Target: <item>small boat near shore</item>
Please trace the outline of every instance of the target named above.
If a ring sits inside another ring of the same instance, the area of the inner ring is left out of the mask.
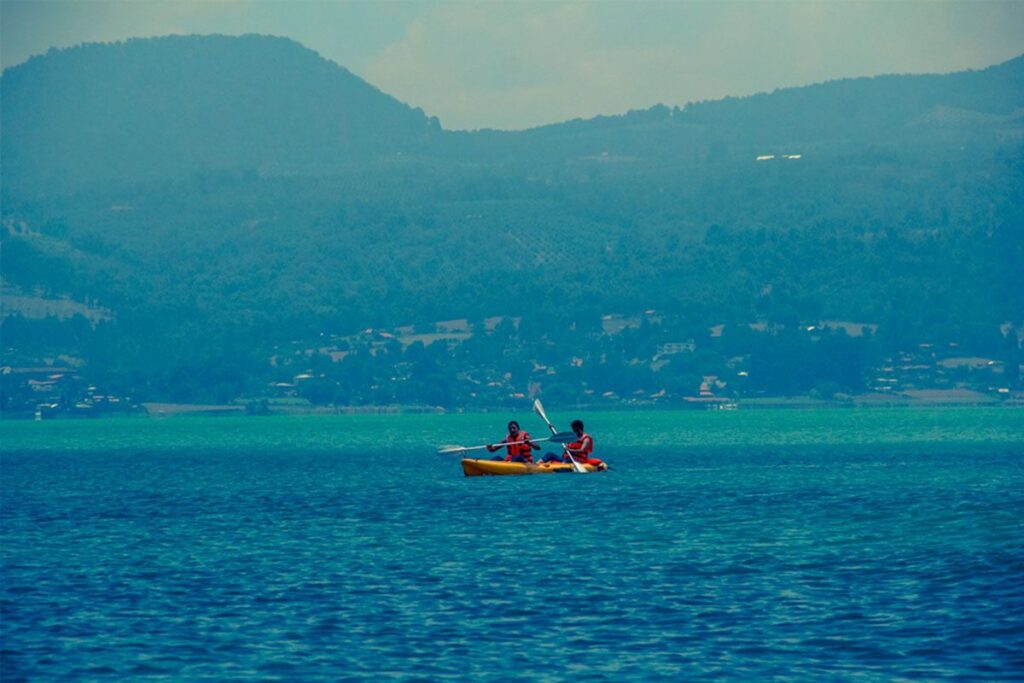
[[[526,463],[484,459],[471,459],[467,458],[461,460],[464,476],[525,475],[563,473],[575,473],[573,465],[563,462]],[[598,465],[582,465],[588,473],[601,472],[609,469],[604,462]]]

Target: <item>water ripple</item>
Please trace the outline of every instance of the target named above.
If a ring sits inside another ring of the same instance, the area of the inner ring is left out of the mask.
[[[836,450],[746,450],[741,454],[659,450],[656,469],[642,449],[618,455],[615,472],[592,477],[461,478],[451,460],[396,468],[388,452],[273,449],[160,451],[4,453],[0,518],[2,533],[2,680],[148,677],[367,680],[565,680],[810,678],[867,680],[972,678],[1020,680],[1024,657],[1024,472],[1019,454],[984,451],[921,456],[916,446],[908,452],[892,446],[874,455]]]

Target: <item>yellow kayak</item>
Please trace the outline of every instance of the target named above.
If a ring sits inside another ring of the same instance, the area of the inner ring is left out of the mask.
[[[572,464],[559,462],[543,463],[525,463],[478,459],[463,459],[461,463],[465,476],[510,475],[524,475],[558,473],[575,473]],[[602,463],[598,465],[583,465],[588,472],[599,472],[607,469],[607,465]]]

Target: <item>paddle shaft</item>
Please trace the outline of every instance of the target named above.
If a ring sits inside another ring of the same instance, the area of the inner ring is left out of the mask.
[[[535,399],[534,404],[534,410],[542,419],[547,424],[553,435],[557,433],[554,426],[547,417],[543,407],[539,399]],[[563,445],[564,453],[568,456],[576,472],[584,474],[588,472],[582,464],[578,462],[567,446]]]
[[[466,451],[486,449],[490,446],[496,446],[496,451],[511,444],[508,442],[501,442],[497,444],[491,444],[466,447],[454,445],[438,449],[438,453],[446,454]],[[551,437],[539,439],[532,439],[527,441],[513,442],[516,443],[537,443],[553,441],[559,443],[563,443],[568,439],[576,436],[571,433],[560,433],[554,432]]]

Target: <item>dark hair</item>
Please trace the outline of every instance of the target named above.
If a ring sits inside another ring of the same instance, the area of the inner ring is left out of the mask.
[[[507,424],[508,429],[512,429],[511,428],[514,424],[519,431],[520,427],[517,421],[513,420]]]
[[[584,428],[584,425],[582,421],[577,419],[578,420],[574,420],[571,424],[571,429],[576,429],[577,427],[581,430],[585,429]]]

